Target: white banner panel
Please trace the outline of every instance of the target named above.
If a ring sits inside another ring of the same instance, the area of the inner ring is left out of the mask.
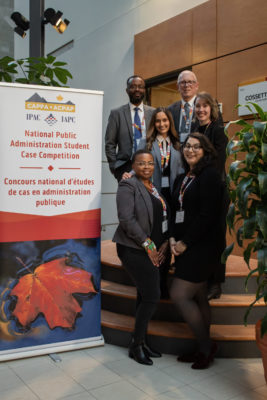
[[[267,80],[263,80],[255,83],[245,84],[239,85],[238,90],[238,104],[240,104],[243,106],[238,108],[238,116],[248,115],[252,114],[247,107],[244,107],[245,104],[249,102],[257,103],[263,110],[263,111],[267,111]]]
[[[0,83],[0,95],[2,100],[0,110],[1,153],[0,164],[0,260],[1,264],[0,279],[0,360],[52,352],[56,349],[64,350],[102,344],[100,321],[100,223],[102,112],[103,93],[94,91],[26,85]]]

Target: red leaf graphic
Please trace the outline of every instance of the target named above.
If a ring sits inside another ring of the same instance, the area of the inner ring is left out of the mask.
[[[66,265],[66,258],[60,258],[40,265],[31,273],[20,278],[18,284],[12,289],[11,294],[17,296],[17,303],[15,308],[13,314],[19,321],[22,326],[27,326],[37,317],[39,313],[43,313],[48,324],[51,329],[56,327],[73,328],[77,314],[81,311],[81,307],[72,294],[75,293],[96,293],[92,281],[92,274],[84,270]]]

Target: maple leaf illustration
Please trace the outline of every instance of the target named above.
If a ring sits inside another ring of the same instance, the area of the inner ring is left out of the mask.
[[[82,294],[96,293],[92,280],[92,274],[82,269],[73,267],[66,265],[66,258],[59,258],[40,265],[32,272],[20,278],[17,284],[12,290],[10,294],[17,297],[17,302],[12,314],[16,317],[22,326],[26,326],[36,319],[39,313],[43,313],[48,324],[51,329],[56,327],[73,328],[77,314],[81,311],[81,307],[73,295],[75,293],[84,293]]]

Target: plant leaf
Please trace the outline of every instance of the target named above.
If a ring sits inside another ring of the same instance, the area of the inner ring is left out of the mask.
[[[256,216],[257,222],[264,239],[265,241],[267,238],[267,212],[266,210],[267,206],[259,206],[256,211]]]
[[[96,293],[92,279],[92,274],[83,269],[69,266],[67,258],[59,258],[40,265],[31,273],[25,275],[20,278],[17,284],[12,290],[10,295],[17,297],[16,305],[12,313],[19,321],[23,327],[28,326],[35,320],[40,313],[42,312],[51,330],[56,327],[69,328],[73,329],[77,315],[82,309],[79,303],[72,294],[77,293],[82,293],[87,294],[92,293]]]
[[[244,219],[243,228],[243,238],[252,238],[255,233],[257,224],[256,223],[256,216],[254,215],[253,214],[250,218],[246,219]]]
[[[264,196],[267,192],[267,172],[261,171],[263,172],[258,173],[258,179],[260,191],[261,196]]]
[[[221,257],[221,261],[223,264],[226,263],[228,257],[231,253],[234,247],[234,243],[230,244],[232,245],[227,246],[223,252]]]
[[[262,156],[264,162],[267,162],[267,143],[262,142],[261,146]]]
[[[259,249],[257,254],[258,260],[258,266],[259,274],[262,274],[267,273],[267,246],[265,246],[261,249]]]
[[[234,227],[234,221],[236,213],[235,212],[235,204],[231,204],[229,207],[226,219],[228,227],[229,227],[229,231],[231,232],[231,231]]]
[[[248,102],[248,103],[253,105],[255,109],[262,121],[266,121],[266,117],[264,112],[262,108],[256,103],[252,102]]]
[[[248,244],[247,248],[245,249],[243,253],[243,257],[245,261],[248,266],[249,270],[250,268],[250,264],[249,266],[250,261],[251,253],[254,249],[256,241],[252,241],[254,242]]]

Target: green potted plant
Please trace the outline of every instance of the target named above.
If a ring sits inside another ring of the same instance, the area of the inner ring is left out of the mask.
[[[56,57],[50,55],[46,57],[40,57],[36,58],[32,57],[16,60],[12,57],[6,56],[0,59],[0,81],[21,83],[26,84],[34,84],[46,86],[57,86],[61,87],[67,84],[69,78],[72,79],[72,75],[65,67],[68,63],[60,61],[56,61]]]
[[[262,299],[267,303],[267,125],[267,115],[257,103],[247,103],[246,106],[253,114],[254,122],[250,123],[242,119],[235,121],[231,121],[225,128],[227,133],[230,125],[235,124],[242,128],[229,140],[227,148],[227,157],[231,157],[232,162],[229,167],[229,171],[227,177],[227,182],[231,201],[227,217],[227,223],[230,233],[234,231],[237,244],[243,248],[243,257],[248,267],[249,271],[245,282],[246,288],[250,278],[253,274],[257,274],[257,288],[254,301],[250,304],[244,318],[245,325],[247,322],[248,315],[256,302]],[[267,383],[267,358],[264,362],[264,349],[267,357],[267,307],[264,316],[256,325],[256,337],[259,341],[259,346],[263,356],[263,361],[265,372],[265,378]],[[223,256],[225,262],[234,247],[234,242],[225,249]],[[253,254],[257,256],[257,268],[251,269],[250,264],[250,259]]]

